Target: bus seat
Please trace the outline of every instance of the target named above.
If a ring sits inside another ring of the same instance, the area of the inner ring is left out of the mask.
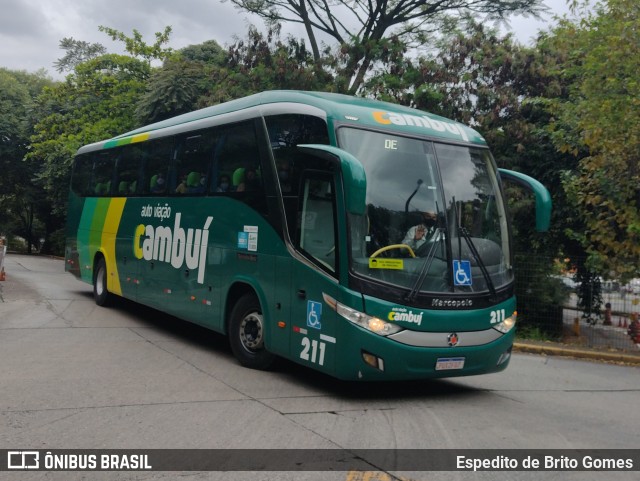
[[[153,192],[157,185],[158,174],[156,174],[152,176],[150,180],[150,191]]]
[[[188,174],[187,179],[187,192],[192,193],[198,192],[202,192],[202,187],[200,183],[201,177],[200,173],[193,171]]]
[[[188,174],[187,179],[187,187],[191,187],[191,188],[200,186],[199,185],[200,179],[200,174],[197,172],[193,171]]]
[[[237,169],[233,172],[232,179],[232,184],[234,188],[237,188],[240,184],[244,182],[244,178],[245,168],[241,167]]]
[[[126,195],[129,191],[128,189],[129,187],[129,183],[126,181],[120,181],[120,182],[118,186],[118,193],[122,195]]]

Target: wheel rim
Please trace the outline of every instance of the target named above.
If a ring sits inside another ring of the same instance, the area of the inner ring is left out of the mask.
[[[105,286],[104,285],[104,267],[101,266],[98,271],[96,279],[96,292],[99,296],[103,294]]]
[[[263,332],[263,319],[262,315],[256,312],[252,312],[244,317],[240,325],[240,338],[243,348],[249,352],[255,352],[262,349],[264,341]]]

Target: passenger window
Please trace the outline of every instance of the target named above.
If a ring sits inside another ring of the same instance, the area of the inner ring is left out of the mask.
[[[138,182],[144,159],[144,150],[142,145],[135,144],[123,147],[122,152],[117,162],[117,171],[116,190],[115,195],[124,196],[135,195],[138,191]]]
[[[90,195],[90,196],[94,195],[93,188],[91,184],[93,167],[93,154],[83,154],[76,157],[74,167],[72,178],[72,183],[71,183],[73,192],[80,196]]]
[[[91,185],[92,187],[92,195],[97,196],[108,196],[112,194],[113,190],[114,177],[116,157],[116,152],[109,150],[110,151],[99,152],[95,155],[94,160]]]
[[[175,180],[170,177],[170,166],[174,148],[174,141],[172,137],[166,139],[152,140],[144,145],[146,155],[145,160],[144,172],[142,184],[140,192],[145,194],[156,195],[165,195],[175,184]]]
[[[179,148],[176,163],[176,168],[178,175],[178,181],[175,189],[175,193],[180,194],[201,194],[206,192],[209,184],[209,180],[211,173],[211,168],[216,140],[212,129],[202,131],[193,132],[181,138],[179,142]]]
[[[224,176],[228,176],[230,184],[228,192],[257,192],[263,190],[262,179],[262,173],[260,167],[260,156],[253,122],[238,124],[225,129],[221,134],[221,143],[216,156],[217,165],[220,179]],[[215,186],[220,187],[220,180]]]

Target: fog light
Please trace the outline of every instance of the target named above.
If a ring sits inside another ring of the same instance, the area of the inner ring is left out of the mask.
[[[365,363],[372,367],[381,370],[379,371],[384,371],[384,363],[383,359],[365,351],[362,351],[362,357]]]

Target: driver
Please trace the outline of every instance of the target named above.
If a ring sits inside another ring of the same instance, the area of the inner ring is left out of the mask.
[[[435,213],[431,211],[423,211],[422,216],[423,222],[410,228],[407,232],[402,243],[407,245],[415,251],[419,249],[424,243],[432,237],[436,230],[436,221],[437,217]]]

